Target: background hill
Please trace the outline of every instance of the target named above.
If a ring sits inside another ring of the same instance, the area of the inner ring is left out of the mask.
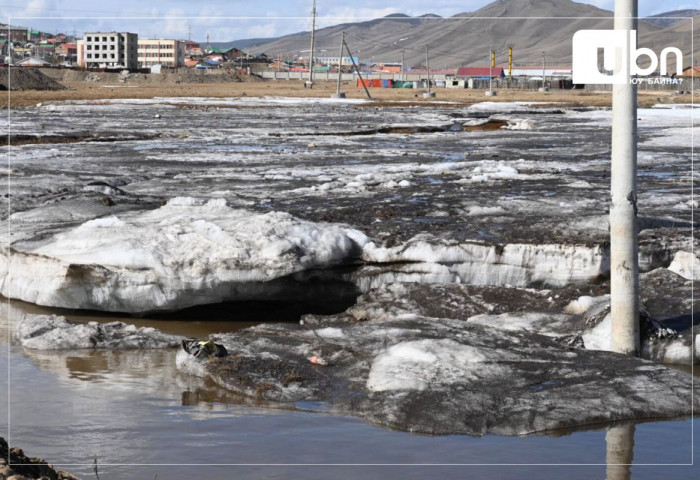
[[[700,15],[700,10],[696,9],[687,9],[683,10],[677,10],[663,13],[652,16],[645,19],[648,22],[663,28],[671,26],[683,20],[678,17],[688,18],[689,17],[695,17]]]
[[[337,56],[341,32],[345,30],[347,42],[354,54],[364,62],[401,62],[404,57],[406,67],[420,67],[425,65],[425,45],[429,46],[431,68],[452,68],[461,66],[488,65],[489,52],[492,46],[497,52],[498,65],[507,64],[507,47],[514,46],[514,64],[519,65],[540,65],[544,50],[548,65],[558,64],[567,65],[571,63],[571,38],[576,31],[582,29],[612,29],[612,12],[591,5],[565,0],[497,0],[474,12],[467,12],[444,18],[432,15],[413,17],[397,14],[368,21],[337,25],[317,30],[316,35],[317,56]],[[686,53],[685,66],[690,64],[691,37],[690,20],[671,19],[666,17],[691,15],[695,10],[683,10],[655,16],[652,22],[640,21],[640,44],[652,48],[676,45]],[[310,32],[300,32],[278,38],[233,41],[229,43],[253,53],[266,53],[269,57],[307,55],[301,52],[309,49]],[[695,32],[696,40],[700,46],[700,34]]]

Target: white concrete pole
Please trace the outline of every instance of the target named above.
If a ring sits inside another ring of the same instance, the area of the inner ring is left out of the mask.
[[[637,201],[637,86],[630,81],[613,86],[611,183],[610,232],[612,350],[623,354],[638,355],[640,346],[639,335],[639,280],[638,257]],[[637,0],[615,0],[615,28],[628,31],[636,30],[637,20]],[[628,79],[630,68],[630,38],[629,33],[626,37],[628,43],[626,51],[618,61],[617,68],[622,68]]]
[[[435,93],[431,91],[430,67],[429,60],[428,45],[426,45],[425,48],[426,59],[427,79],[428,84],[427,87],[427,92],[424,92],[423,95],[424,98],[430,98],[435,97]]]
[[[342,31],[342,33],[339,53],[338,70],[337,89],[336,94],[339,98],[340,97],[341,79],[341,75],[342,69],[341,71],[342,63],[342,57],[344,42],[344,31]]]
[[[426,61],[427,76],[428,84],[428,93],[432,92],[431,91],[430,82],[430,71],[429,60],[428,45],[425,45]]]
[[[401,72],[401,77],[402,81],[405,81],[405,50],[402,50],[401,53],[402,53]]]
[[[340,92],[341,86],[341,81],[342,69],[341,71],[342,64],[342,60],[343,48],[345,44],[344,35],[344,31],[342,31],[342,35],[341,40],[339,53],[338,68],[337,87],[336,94],[331,96],[331,98],[345,98],[345,94]]]
[[[316,8],[316,1],[314,0],[313,4],[312,15],[312,20],[311,43],[310,47],[309,68],[309,88],[313,88],[313,61],[314,57],[315,35],[315,30]]]
[[[546,52],[542,50],[542,85],[539,89],[539,92],[547,92],[550,90],[549,89],[546,85]]]
[[[606,455],[607,471],[606,480],[630,480],[631,476],[631,465],[633,461],[634,453],[634,443],[635,425],[628,425],[626,426],[619,426],[611,428],[606,434]]]

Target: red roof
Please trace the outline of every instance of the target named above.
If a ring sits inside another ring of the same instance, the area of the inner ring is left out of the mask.
[[[489,67],[463,67],[458,69],[457,76],[468,77],[487,77],[492,74],[494,76],[500,76],[504,74],[504,69],[501,67],[493,67],[492,69]]]

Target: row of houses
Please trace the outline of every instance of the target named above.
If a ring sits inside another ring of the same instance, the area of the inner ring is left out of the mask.
[[[237,48],[219,49],[213,48],[203,49],[197,42],[174,39],[153,39],[139,38],[138,34],[129,32],[85,32],[81,38],[69,37],[64,34],[53,35],[44,33],[28,28],[0,24],[0,59],[13,65],[36,66],[61,65],[89,68],[116,68],[137,69],[158,66],[174,68],[183,67],[216,68],[228,62],[238,62],[238,67],[243,67],[243,59],[249,60],[249,56]]]

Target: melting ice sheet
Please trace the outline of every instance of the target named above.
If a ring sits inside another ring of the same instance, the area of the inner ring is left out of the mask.
[[[236,298],[240,286],[274,279],[304,270],[333,265],[357,257],[368,239],[359,231],[335,225],[306,222],[280,212],[261,214],[228,208],[224,199],[202,202],[188,197],[171,199],[165,206],[152,211],[104,217],[89,221],[49,239],[13,245],[11,274],[6,260],[1,264],[5,280],[2,285],[3,295],[43,305],[129,312],[166,310]]]

